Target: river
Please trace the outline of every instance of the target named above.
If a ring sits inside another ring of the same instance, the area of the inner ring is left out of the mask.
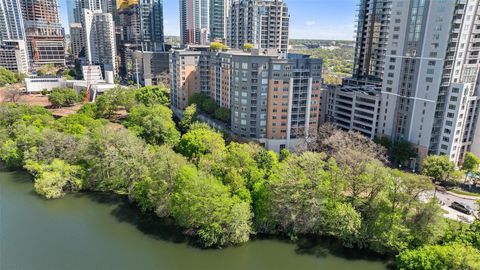
[[[378,270],[387,269],[385,262],[357,254],[354,250],[334,249],[320,241],[305,240],[296,243],[275,239],[253,240],[241,246],[215,250],[204,250],[192,246],[174,229],[152,215],[144,215],[125,200],[112,195],[92,194],[69,195],[62,199],[47,201],[34,194],[31,178],[27,173],[0,171],[0,270],[51,270],[128,269],[167,269],[178,270],[205,269],[213,270],[222,269],[234,270],[239,269],[273,269],[277,270],[298,269],[304,270],[315,269],[319,270],[332,269]]]

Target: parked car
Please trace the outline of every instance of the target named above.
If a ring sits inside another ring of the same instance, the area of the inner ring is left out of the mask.
[[[453,209],[468,215],[471,215],[472,213],[471,209],[467,206],[461,203],[455,201],[449,206]]]

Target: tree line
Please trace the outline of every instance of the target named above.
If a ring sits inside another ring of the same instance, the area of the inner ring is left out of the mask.
[[[298,153],[290,153],[287,149],[277,154],[252,143],[226,143],[222,135],[204,124],[195,121],[194,113],[181,123],[175,123],[169,108],[168,91],[163,88],[148,87],[137,90],[115,89],[98,97],[97,102],[87,104],[76,114],[54,119],[49,111],[41,107],[10,104],[0,104],[0,157],[10,169],[26,169],[33,175],[35,192],[48,199],[59,198],[69,193],[91,191],[114,192],[125,195],[143,211],[151,211],[160,217],[173,220],[192,241],[203,247],[220,247],[245,243],[254,234],[286,235],[293,239],[306,235],[334,237],[345,246],[372,250],[378,253],[397,255],[399,269],[479,269],[480,224],[463,225],[444,219],[439,205],[435,200],[425,201],[420,200],[425,191],[434,189],[428,177],[408,173],[386,167],[383,162],[385,149],[358,134],[329,128],[320,129],[317,142]],[[126,117],[119,120],[113,116],[120,110],[127,111]],[[112,118],[123,125],[112,124]]]

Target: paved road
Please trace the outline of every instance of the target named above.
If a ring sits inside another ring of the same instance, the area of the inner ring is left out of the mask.
[[[442,202],[447,203],[445,204],[449,205],[454,201],[456,201],[468,206],[473,209],[477,209],[476,201],[462,198],[452,195],[448,193],[438,192],[437,190],[436,195],[436,197]]]
[[[467,215],[453,209],[449,207],[452,202],[456,201],[468,206],[473,209],[477,209],[477,206],[475,200],[471,200],[460,198],[445,192],[441,192],[437,191],[435,194],[436,198],[440,201],[442,209],[446,211],[445,217],[456,220],[470,223],[474,221],[474,217],[471,215]],[[432,198],[435,192],[431,191],[424,194],[421,199],[426,200]]]

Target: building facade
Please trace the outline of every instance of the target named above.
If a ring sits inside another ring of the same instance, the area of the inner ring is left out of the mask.
[[[135,82],[137,82],[142,85],[147,86],[157,85],[161,83],[164,76],[168,76],[169,68],[169,52],[163,52],[141,51],[136,51],[133,55],[133,59],[134,67],[133,69],[134,75],[133,77]]]
[[[112,14],[108,13],[102,13],[99,11],[93,11],[84,9],[84,16],[83,23],[85,42],[85,52],[87,63],[90,65],[100,65],[104,72],[110,71],[116,74],[117,72],[116,57],[116,53],[114,25]]]
[[[61,65],[65,65],[65,56],[64,31],[59,19],[59,15],[58,0],[21,0],[23,18],[24,18],[27,45],[29,52],[29,61],[35,66],[47,64]]]
[[[85,45],[84,41],[85,39],[83,35],[84,31],[83,27],[81,23],[71,23],[70,26],[70,47],[71,45],[73,59],[76,60],[81,58],[85,58]]]
[[[358,13],[356,33],[356,45],[354,55],[354,64],[352,78],[364,83],[369,83],[378,84],[382,82],[389,28],[392,0],[360,0],[358,8]]]
[[[227,40],[228,45],[232,48],[243,48],[244,44],[250,44],[258,46],[259,34],[259,28],[258,13],[257,2],[254,0],[234,0],[231,6],[229,20],[228,30],[229,32]]]
[[[210,0],[210,41],[216,41],[224,43],[226,42],[228,27],[228,18],[230,10],[231,4],[230,0]]]
[[[201,92],[213,99],[218,106],[230,109],[231,113],[230,127],[232,132],[239,137],[256,141],[268,148],[277,151],[286,148],[294,149],[312,132],[316,132],[319,123],[320,115],[322,68],[322,59],[310,59],[308,56],[291,54],[286,57],[275,49],[265,50],[253,50],[249,52],[238,50],[233,50],[225,52],[210,52],[207,47],[173,51],[171,58],[172,84],[171,99],[174,110],[184,110],[188,104],[189,97],[194,93]]]
[[[379,124],[379,135],[389,137],[395,140],[407,140],[417,148],[420,159],[429,154],[447,155],[453,162],[461,163],[464,155],[468,150],[480,155],[477,132],[478,126],[478,98],[479,52],[480,22],[477,18],[480,13],[478,0],[437,1],[412,1],[392,4],[392,10],[382,90],[382,103]]]
[[[25,40],[25,31],[22,13],[20,0],[0,0],[0,42],[4,40]]]
[[[361,133],[369,138],[374,139],[377,133],[378,121],[380,113],[381,93],[381,87],[370,85],[358,86],[345,85],[328,88],[326,91],[327,104],[325,112],[326,112],[326,118],[325,120],[334,124],[338,127],[348,131],[352,130]]]
[[[188,105],[189,97],[195,93],[203,93],[209,96],[210,92],[210,64],[211,54],[207,46],[196,46],[183,50],[173,50],[170,57],[171,61],[170,72],[172,77],[171,96],[172,108],[180,110],[184,110]]]
[[[28,53],[25,42],[24,40],[5,40],[0,43],[0,67],[4,67],[9,70],[16,73],[20,73],[27,74],[29,70],[28,59]]]
[[[163,13],[163,0],[141,0],[140,3],[141,32],[142,46],[143,51],[151,51],[164,52],[164,36]]]
[[[0,0],[0,66],[14,72],[27,74],[29,70],[29,64],[28,51],[26,45],[25,31],[21,6],[21,2],[18,0]]]
[[[290,16],[288,12],[288,7],[284,0],[263,0],[259,2],[260,13],[259,11],[259,25],[260,29],[259,34],[259,47],[263,49],[275,49],[286,54],[288,50]]]
[[[205,45],[209,43],[210,39],[210,0],[180,0],[180,37],[182,46],[191,45]]]
[[[252,44],[255,48],[266,49],[276,49],[280,52],[287,53],[288,49],[289,29],[290,17],[288,13],[288,8],[286,4],[283,0],[235,0],[231,6],[229,22],[229,28],[228,45],[233,48],[241,49],[246,44]]]

